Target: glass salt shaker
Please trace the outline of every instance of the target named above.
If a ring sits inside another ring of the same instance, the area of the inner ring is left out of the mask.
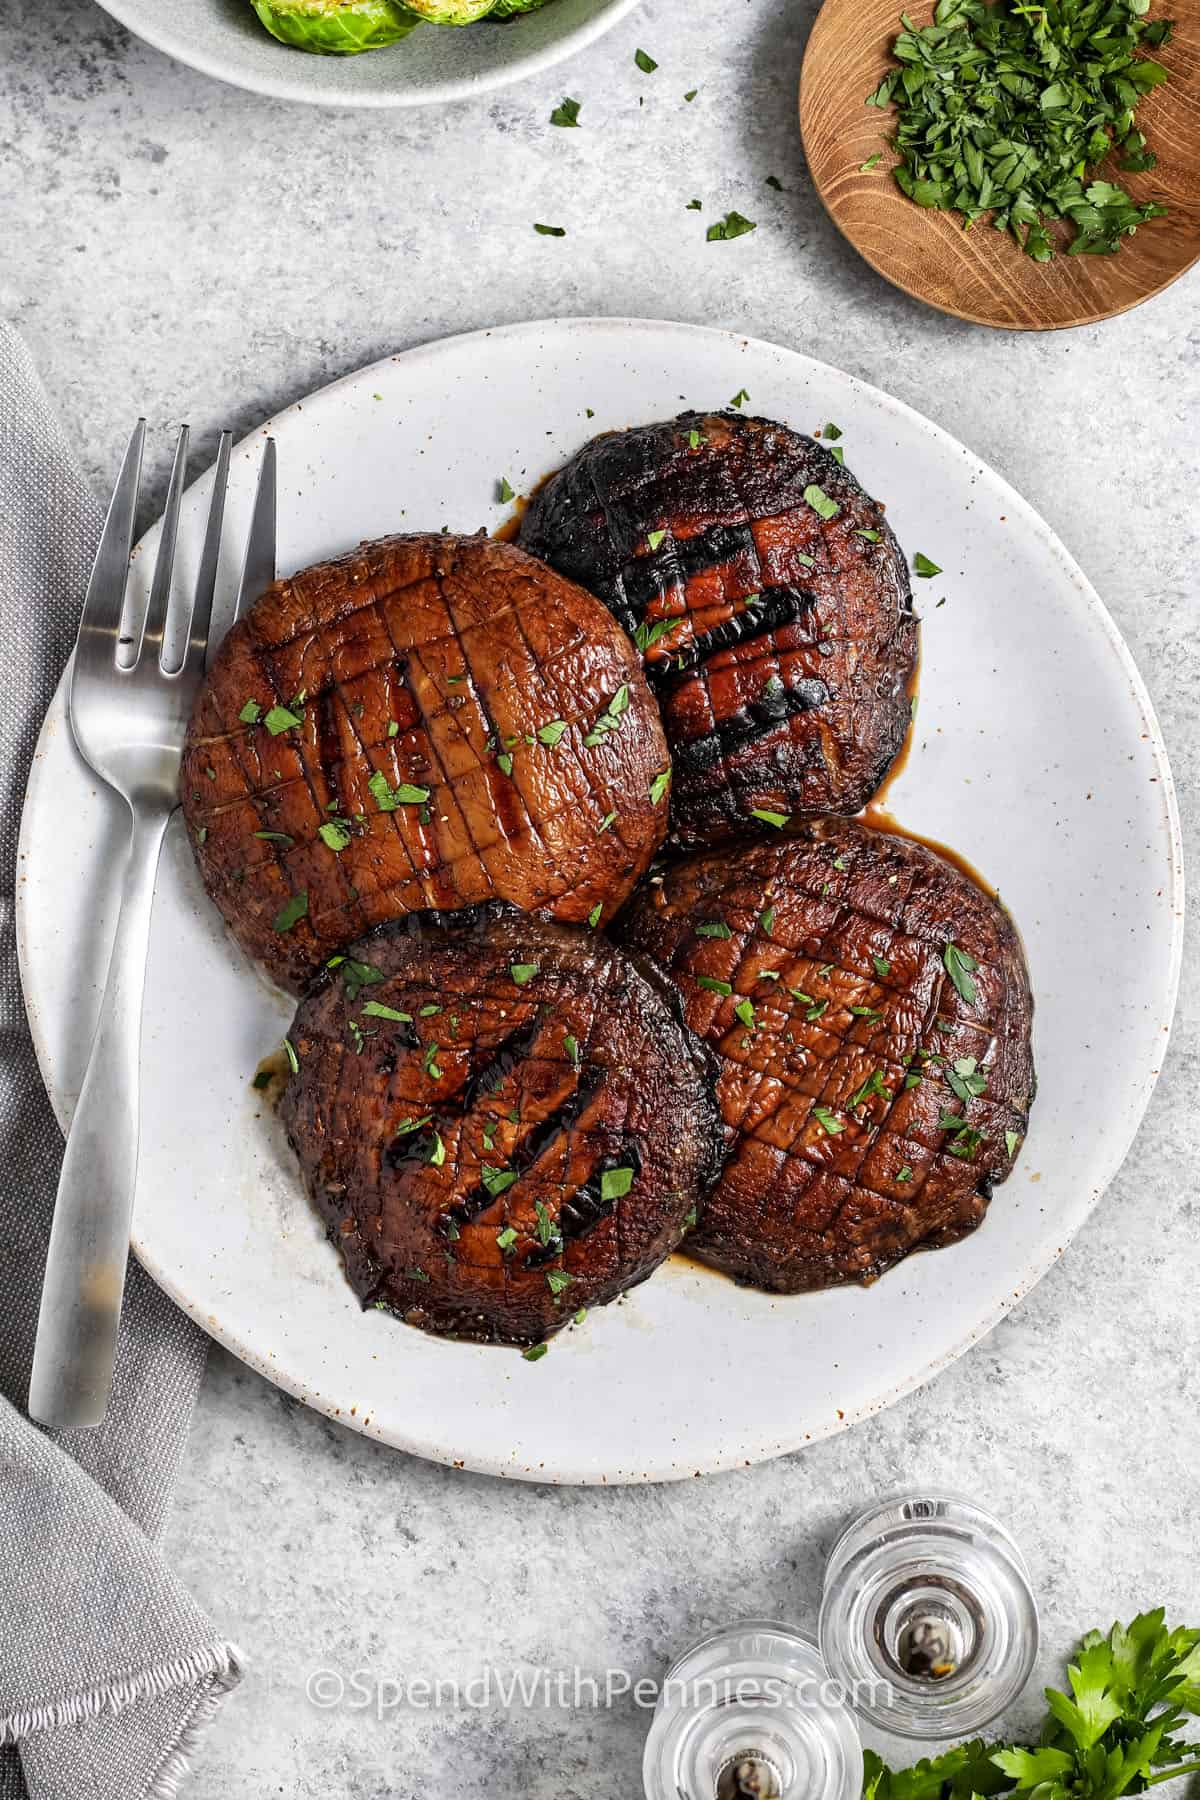
[[[674,1662],[663,1684],[644,1750],[644,1786],[648,1800],[860,1800],[863,1757],[857,1729],[811,1640],[780,1622],[749,1620],[726,1627],[701,1641]]]
[[[1038,1615],[1025,1561],[1008,1531],[984,1509],[956,1496],[933,1493],[887,1500],[869,1509],[844,1530],[827,1563],[818,1632],[822,1657],[860,1715],[881,1729],[911,1738],[967,1737],[979,1731],[1015,1699],[1031,1675],[1038,1648]]]

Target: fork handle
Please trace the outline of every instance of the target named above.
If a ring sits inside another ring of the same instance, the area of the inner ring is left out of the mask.
[[[142,1011],[155,876],[170,809],[135,807],[120,909],[100,1013],[62,1164],[45,1272],[29,1395],[29,1415],[44,1424],[65,1430],[102,1424],[110,1396],[130,1234],[139,1137],[139,1063]]]

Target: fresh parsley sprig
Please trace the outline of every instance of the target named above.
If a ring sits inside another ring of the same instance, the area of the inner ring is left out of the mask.
[[[1095,1629],[1084,1636],[1067,1671],[1070,1693],[1046,1688],[1047,1715],[1037,1744],[1004,1746],[975,1739],[906,1769],[892,1770],[871,1750],[864,1751],[864,1800],[972,1800],[972,1796],[1036,1796],[1036,1800],[1120,1800],[1182,1775],[1200,1772],[1200,1743],[1189,1741],[1187,1721],[1200,1714],[1200,1630],[1166,1626],[1162,1607],[1140,1614],[1128,1626],[1116,1622],[1106,1635]]]

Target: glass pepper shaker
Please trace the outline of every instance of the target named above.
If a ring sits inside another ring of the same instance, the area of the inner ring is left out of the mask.
[[[853,1718],[840,1700],[813,1641],[780,1622],[749,1620],[715,1631],[676,1660],[664,1681],[644,1752],[644,1786],[648,1800],[859,1800],[862,1782],[862,1748]]]
[[[880,1502],[851,1523],[835,1545],[827,1564],[818,1631],[821,1653],[831,1674],[840,1680],[855,1711],[881,1729],[911,1738],[966,1737],[978,1732],[1012,1702],[1030,1678],[1038,1648],[1038,1615],[1025,1561],[1008,1531],[981,1507],[952,1495],[924,1493]]]

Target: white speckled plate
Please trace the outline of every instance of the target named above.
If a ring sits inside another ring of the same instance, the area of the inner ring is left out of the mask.
[[[1167,760],[1146,692],[1113,623],[1081,572],[1031,508],[959,443],[887,395],[788,350],[689,325],[570,319],[508,328],[423,347],[356,373],[282,413],[268,425],[280,448],[280,565],[285,571],[394,529],[497,526],[497,477],[527,489],[596,431],[720,404],[745,387],[756,410],[805,430],[836,420],[849,464],[886,503],[902,544],[941,563],[945,576],[917,584],[926,619],[917,741],[889,802],[909,827],[954,846],[999,886],[1024,934],[1036,998],[1035,1048],[1041,1088],[1019,1164],[976,1234],[949,1250],[911,1257],[872,1288],[772,1300],[680,1260],[566,1335],[535,1365],[508,1351],[436,1341],[356,1303],[250,1079],[286,1027],[292,1007],[242,958],[204,896],[181,830],[170,832],[158,883],[143,1044],[143,1135],[134,1248],[160,1283],[217,1338],[289,1391],[368,1434],[428,1457],[508,1476],[572,1482],[623,1482],[684,1476],[768,1458],[865,1417],[931,1376],[985,1333],[1043,1274],[1104,1191],[1132,1141],[1164,1053],[1177,983],[1183,907],[1179,833]],[[97,1004],[113,917],[121,810],[77,758],[59,691],[43,731],[23,824],[18,926],[26,993],[41,1064],[60,1120],[70,1116]],[[235,454],[227,548],[241,544],[260,437]],[[209,483],[202,479],[186,500],[180,541],[194,558]]]
[[[249,0],[106,0],[100,2],[113,17],[156,48],[203,73],[265,96],[331,106],[386,108],[458,101],[543,71],[590,44],[639,2],[635,0],[555,0],[540,11],[503,22],[482,22],[463,28],[421,25],[396,45],[352,56],[320,56],[278,43],[260,24]]]

